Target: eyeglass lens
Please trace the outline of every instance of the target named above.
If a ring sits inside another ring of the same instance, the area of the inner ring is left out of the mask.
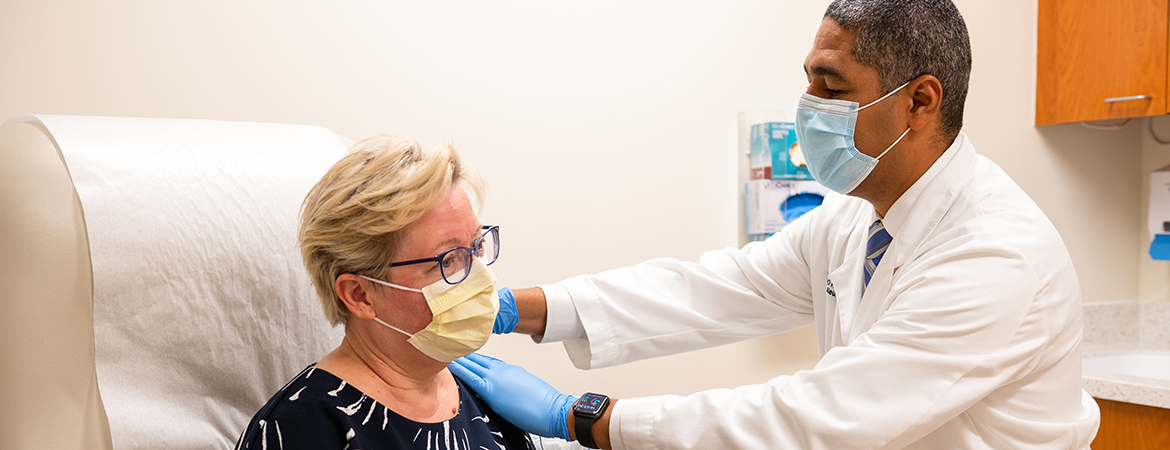
[[[499,253],[499,227],[492,227],[489,231],[485,232],[478,241],[475,250],[480,259],[484,262],[485,265],[489,265],[497,260]]]
[[[440,264],[442,276],[449,284],[455,284],[464,280],[470,272],[472,257],[469,249],[460,247],[450,250],[444,254]],[[498,257],[499,251],[498,228],[494,227],[485,233],[474,243],[475,247],[474,251],[485,265],[491,265]]]

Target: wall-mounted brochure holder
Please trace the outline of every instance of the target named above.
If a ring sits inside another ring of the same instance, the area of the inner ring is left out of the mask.
[[[1154,260],[1170,260],[1170,165],[1151,173],[1150,186],[1149,223],[1149,231],[1152,237],[1149,253]]]
[[[747,159],[747,178],[744,182],[744,211],[743,215],[747,241],[760,241],[777,232],[785,225],[820,205],[828,190],[815,181],[807,167],[795,133],[795,124],[787,121],[783,113],[775,110],[758,110],[739,114],[740,147]]]

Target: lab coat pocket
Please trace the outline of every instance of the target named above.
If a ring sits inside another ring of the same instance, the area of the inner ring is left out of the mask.
[[[846,338],[850,336],[857,312],[860,298],[863,291],[862,287],[863,279],[861,273],[862,269],[860,256],[857,251],[845,259],[845,263],[828,274],[827,284],[831,284],[835,293],[835,306],[837,317],[840,343],[848,342]],[[829,297],[829,301],[833,301],[833,297]]]

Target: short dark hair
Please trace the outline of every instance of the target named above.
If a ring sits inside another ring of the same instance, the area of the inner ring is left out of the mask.
[[[850,52],[854,60],[877,69],[881,90],[887,92],[922,75],[931,74],[941,82],[943,93],[940,131],[947,135],[957,135],[962,128],[964,107],[969,82],[972,60],[968,31],[963,18],[951,0],[835,0],[828,7],[824,16],[836,22],[840,27],[856,36]]]

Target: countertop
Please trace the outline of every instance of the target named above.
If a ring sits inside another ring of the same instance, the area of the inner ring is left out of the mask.
[[[1085,303],[1084,336],[1082,350],[1085,357],[1104,354],[1149,352],[1165,354],[1170,351],[1170,302],[1117,301]],[[1097,371],[1085,370],[1082,375],[1083,389],[1096,398],[1170,409],[1170,373],[1166,380]]]
[[[1085,370],[1082,375],[1082,385],[1086,392],[1095,398],[1156,407],[1170,409],[1170,380],[1151,378],[1100,371]]]

